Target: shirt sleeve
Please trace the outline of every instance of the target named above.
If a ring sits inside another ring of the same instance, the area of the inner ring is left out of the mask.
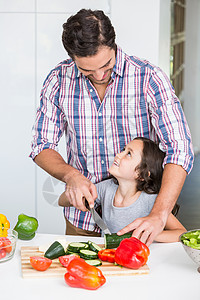
[[[64,132],[66,124],[65,120],[65,116],[62,107],[59,102],[60,87],[59,80],[59,70],[53,70],[49,75],[45,81],[41,92],[40,105],[37,111],[35,123],[32,130],[33,134],[33,138],[31,147],[32,149],[30,156],[33,160],[43,149],[52,149],[58,151],[58,143],[60,139]]]
[[[148,88],[147,95],[147,101],[149,105],[151,117],[151,121],[155,131],[159,139],[160,147],[166,154],[163,165],[170,163],[181,165],[186,171],[189,174],[192,169],[193,165],[194,156],[191,135],[186,119],[179,100],[175,94],[174,90],[167,76],[158,68],[154,68],[151,75]]]

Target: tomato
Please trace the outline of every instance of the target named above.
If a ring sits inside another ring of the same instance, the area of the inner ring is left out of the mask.
[[[0,249],[3,248],[4,248],[4,250],[8,253],[10,253],[12,250],[11,241],[6,237],[0,237]]]
[[[0,260],[6,256],[6,251],[4,249],[0,249]]]
[[[32,257],[30,257],[30,262],[32,266],[32,267],[38,271],[43,271],[47,270],[50,266],[52,262],[53,261],[49,259],[44,257],[34,256]]]
[[[59,259],[60,263],[65,267],[67,267],[70,262],[75,258],[80,257],[81,256],[74,254],[69,254],[71,255],[60,256]]]
[[[105,249],[98,252],[98,257],[103,261],[107,261],[113,263],[115,262],[115,254],[116,250],[114,249]]]

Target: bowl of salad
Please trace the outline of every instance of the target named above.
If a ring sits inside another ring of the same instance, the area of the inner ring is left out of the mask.
[[[18,233],[14,230],[8,229],[6,229],[6,234],[5,234],[0,235],[0,263],[11,259],[14,255],[17,241],[18,237]],[[5,229],[4,228],[4,233],[5,233]]]
[[[200,272],[200,229],[194,229],[189,231],[188,231],[179,236],[179,240],[182,244],[186,252],[189,256],[198,266],[198,272]]]

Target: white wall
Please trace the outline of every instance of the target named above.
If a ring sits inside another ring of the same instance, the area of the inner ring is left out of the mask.
[[[122,48],[130,55],[135,55],[141,58],[144,58],[159,66],[169,75],[170,57],[170,0],[164,0],[166,1],[158,0],[111,0],[111,16],[112,22],[116,30],[117,41]]]
[[[82,8],[102,9],[110,16],[117,32],[117,41],[127,53],[143,57],[160,66],[168,73],[169,61],[169,28],[170,24],[169,13],[169,0],[119,0],[77,0],[73,1],[65,0],[50,1],[46,0],[0,0],[0,29],[1,51],[0,60],[1,70],[0,74],[1,92],[0,130],[1,148],[0,162],[1,170],[0,188],[1,192],[0,201],[0,212],[8,216],[12,228],[17,221],[17,216],[22,213],[38,217],[39,223],[39,232],[64,234],[65,226],[62,210],[57,204],[57,198],[64,189],[64,185],[51,177],[33,163],[29,157],[32,125],[34,121],[36,107],[39,105],[39,96],[43,81],[51,68],[67,57],[61,42],[62,25],[70,15],[75,13]],[[64,140],[62,138],[60,148],[61,155],[65,155]],[[165,54],[160,50],[165,47]]]

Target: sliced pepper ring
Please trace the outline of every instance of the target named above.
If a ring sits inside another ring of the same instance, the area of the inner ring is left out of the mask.
[[[114,249],[104,249],[98,252],[98,257],[103,261],[105,261],[113,263],[115,262],[115,254],[116,250]]]

